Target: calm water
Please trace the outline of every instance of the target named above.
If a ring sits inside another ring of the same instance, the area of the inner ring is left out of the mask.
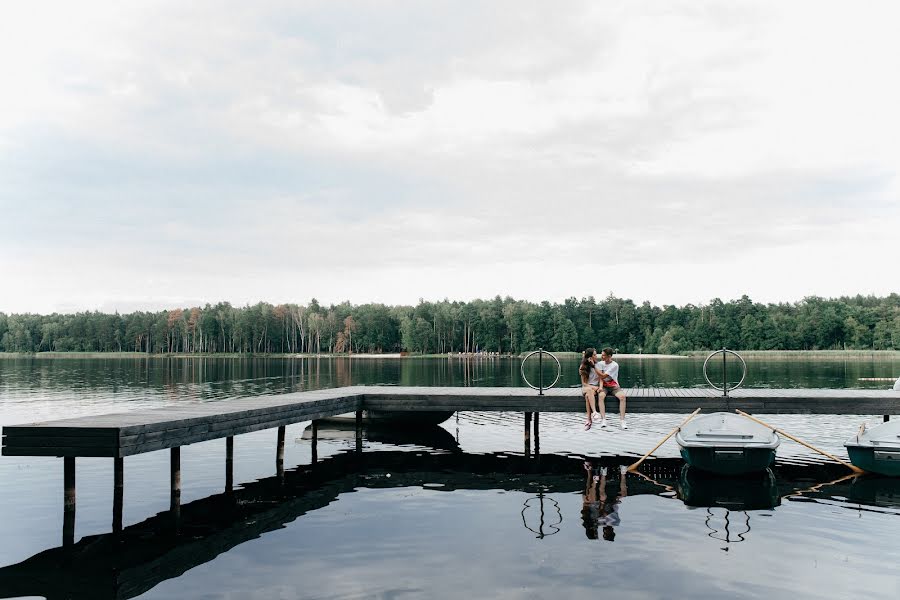
[[[606,593],[629,598],[701,597],[897,598],[899,594],[900,480],[867,478],[837,481],[846,474],[796,444],[783,442],[773,477],[723,482],[683,471],[674,443],[665,444],[640,475],[619,476],[618,467],[652,448],[684,415],[633,415],[630,429],[582,430],[578,414],[541,414],[539,449],[523,444],[521,413],[460,413],[438,427],[405,433],[367,429],[362,452],[356,453],[353,431],[322,424],[313,467],[308,424],[288,426],[284,481],[275,476],[275,431],[263,431],[235,438],[235,494],[224,495],[224,439],[196,444],[182,449],[182,523],[177,536],[169,513],[168,452],[154,452],[125,459],[124,534],[112,536],[112,460],[78,459],[76,545],[73,551],[62,550],[62,467],[60,459],[1,457],[0,468],[0,597],[151,598],[244,598],[593,597]],[[521,385],[518,362],[506,360],[206,360],[0,360],[0,424],[354,384],[451,385]],[[857,378],[897,376],[899,364],[889,362],[751,362],[747,385],[758,387],[870,387]],[[843,443],[869,415],[780,415],[766,419],[843,457]],[[701,360],[621,360],[623,385],[702,385]],[[563,385],[575,384],[575,361],[565,362]]]

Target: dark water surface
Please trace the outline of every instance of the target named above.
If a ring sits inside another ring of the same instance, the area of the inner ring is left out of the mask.
[[[405,432],[367,429],[361,454],[356,452],[354,431],[322,423],[313,467],[308,423],[288,426],[283,481],[275,473],[275,430],[235,437],[234,494],[225,494],[224,439],[182,448],[182,509],[178,535],[169,512],[169,456],[166,450],[125,458],[124,533],[112,535],[112,460],[78,458],[75,547],[62,549],[62,461],[54,458],[0,457],[0,597],[89,598],[587,598],[610,593],[617,598],[895,598],[900,597],[900,479],[871,478],[843,479],[847,470],[824,464],[813,452],[784,440],[773,476],[738,480],[709,479],[684,470],[673,442],[665,444],[639,475],[620,476],[618,468],[653,447],[684,415],[633,415],[626,432],[614,427],[583,432],[580,414],[541,414],[539,449],[524,444],[522,414],[469,412],[456,415],[440,426]],[[438,359],[371,360],[66,360],[0,360],[0,425],[38,420],[355,384],[450,385],[521,385],[518,361]],[[869,387],[857,378],[895,376],[898,365],[887,361],[793,361],[750,362],[749,385],[756,387]],[[766,420],[844,457],[843,444],[863,420],[881,420],[877,415],[776,415]],[[701,360],[621,360],[623,385],[702,385]],[[575,361],[565,361],[563,385],[575,384]]]

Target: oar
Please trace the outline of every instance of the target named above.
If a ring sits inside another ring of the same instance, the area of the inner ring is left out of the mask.
[[[655,451],[673,435],[678,431],[689,421],[701,411],[701,408],[698,408],[692,413],[666,436],[651,450],[634,463],[628,467],[627,471],[632,472],[636,470],[639,465]]]
[[[738,414],[770,429],[775,432],[788,438],[839,463],[857,473],[864,473],[865,471],[840,459],[835,456],[813,446],[789,434],[758,419],[740,410],[736,409]]]

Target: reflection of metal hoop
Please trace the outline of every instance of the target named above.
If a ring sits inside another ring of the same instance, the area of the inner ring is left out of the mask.
[[[704,362],[703,367],[703,375],[709,385],[718,391],[722,391],[726,397],[729,391],[733,391],[742,385],[747,375],[747,365],[743,358],[736,352],[724,348],[710,353]],[[733,386],[728,387],[727,376],[725,369],[725,363],[727,354],[731,354],[738,358],[742,364],[742,376],[739,382]],[[716,355],[722,353],[723,361],[723,384],[721,387],[713,384],[708,375],[707,369],[709,361]]]
[[[555,386],[559,380],[561,375],[561,366],[560,362],[556,356],[549,352],[539,349],[528,354],[523,358],[520,369],[523,381],[531,388],[537,390],[542,393],[543,390],[547,390]],[[553,358],[557,365],[557,375],[553,382],[548,386],[541,385],[540,387],[532,385],[527,379],[524,368],[525,363],[529,358],[537,353],[540,359],[541,355],[545,354]]]
[[[745,531],[734,533],[730,531],[730,521],[729,516],[732,511],[725,509],[724,522],[724,528],[721,532],[710,525],[710,521],[715,515],[708,506],[705,525],[710,531],[707,535],[711,538],[728,543],[736,543],[746,541],[745,537],[751,530],[749,522],[750,517],[747,511],[742,511],[745,517]]]
[[[559,532],[559,526],[563,520],[559,503],[552,498],[546,497],[547,500],[553,503],[553,508],[557,511],[558,518],[558,522],[545,525],[544,520],[545,515],[544,504],[545,495],[541,492],[537,496],[526,499],[521,515],[523,519],[523,524],[525,528],[537,534],[536,538],[541,539]],[[525,517],[525,511],[531,507],[530,502],[536,498],[540,501],[540,523],[538,531],[529,526]],[[555,530],[548,533],[543,532],[545,526]]]

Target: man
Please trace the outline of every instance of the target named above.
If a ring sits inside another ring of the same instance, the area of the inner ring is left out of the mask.
[[[598,403],[602,407],[606,394],[612,394],[619,399],[620,417],[620,425],[623,430],[627,429],[627,425],[625,420],[626,408],[626,395],[619,385],[617,380],[619,373],[619,365],[612,359],[614,352],[612,348],[607,347],[602,350],[600,362],[596,366],[602,384],[598,393]]]

